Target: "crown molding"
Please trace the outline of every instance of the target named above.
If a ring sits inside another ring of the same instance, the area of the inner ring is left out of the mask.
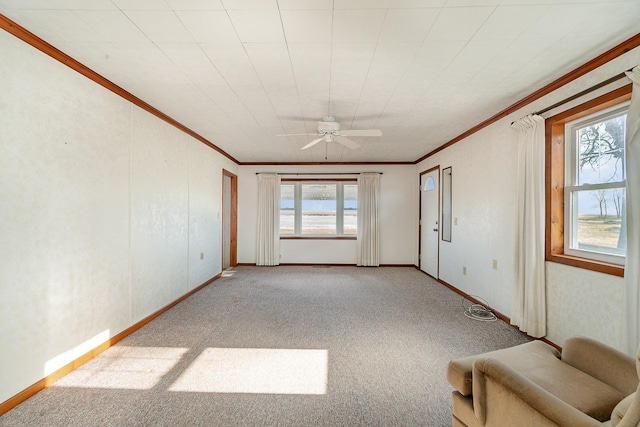
[[[202,136],[94,71],[79,62],[0,13],[0,27],[9,33],[95,82],[171,125],[186,133],[221,154],[240,166],[271,166],[290,165],[297,166],[320,165],[410,165],[419,163],[516,111],[620,56],[635,48],[640,46],[640,33],[630,38],[554,81],[480,123],[414,161],[390,162],[241,162]]]
[[[311,166],[322,165],[320,166],[329,165],[413,165],[416,163],[412,161],[383,162],[385,161],[370,161],[368,162],[240,162],[239,165],[242,166]]]
[[[546,95],[594,70],[612,60],[640,46],[640,32],[634,36],[621,43],[579,67],[557,79],[547,85],[501,111],[442,145],[431,151],[414,162],[416,164],[451,146],[512,113],[541,98]]]
[[[0,13],[0,27],[9,33],[28,44],[79,73],[144,110],[191,136],[219,153],[235,163],[240,165],[240,162],[229,154],[205,138],[159,110],[84,65],[37,36]]]

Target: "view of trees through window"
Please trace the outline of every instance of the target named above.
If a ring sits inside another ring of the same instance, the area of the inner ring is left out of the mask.
[[[575,141],[577,148],[575,182],[571,189],[572,218],[577,219],[572,226],[570,237],[572,248],[618,255],[626,255],[625,178],[625,149],[626,113],[619,112],[611,116],[603,117],[591,122],[581,124],[574,128]]]

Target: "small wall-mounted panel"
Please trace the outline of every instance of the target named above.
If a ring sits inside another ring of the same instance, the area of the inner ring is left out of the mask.
[[[451,242],[452,209],[452,167],[443,168],[442,175],[442,222],[441,220],[442,238],[443,241]]]

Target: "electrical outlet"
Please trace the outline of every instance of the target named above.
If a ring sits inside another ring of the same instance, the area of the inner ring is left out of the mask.
[[[498,261],[495,259],[493,259],[493,269],[496,270],[498,269]]]
[[[463,275],[467,275],[467,267],[465,266],[463,266]]]
[[[202,251],[200,254],[200,259],[203,260],[204,258],[204,254]]]

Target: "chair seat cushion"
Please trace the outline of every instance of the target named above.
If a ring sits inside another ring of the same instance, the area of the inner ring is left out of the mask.
[[[610,419],[613,410],[618,403],[627,396],[605,383],[557,359],[546,366],[520,369],[518,372],[526,378],[573,407],[590,416],[602,422]]]
[[[533,341],[519,346],[455,360],[450,362],[447,374],[450,383],[464,396],[470,395],[472,390],[472,376],[473,362],[480,357],[498,359],[526,378],[580,411],[600,421],[605,421],[609,419],[614,408],[625,396],[617,390],[593,377],[561,361],[556,349],[540,341]]]

